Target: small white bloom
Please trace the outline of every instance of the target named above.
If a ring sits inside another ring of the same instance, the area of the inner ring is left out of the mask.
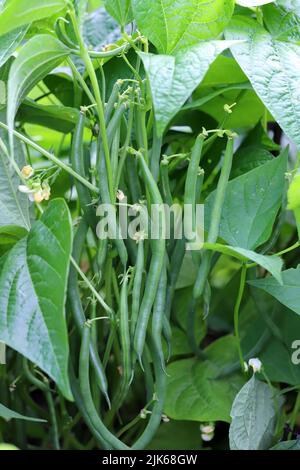
[[[44,199],[43,190],[38,190],[40,191],[36,191],[33,195],[33,198],[34,202],[39,203],[43,201]]]
[[[19,184],[18,189],[21,193],[29,194],[33,193],[33,191],[25,185],[20,185]]]
[[[43,183],[42,186],[42,193],[43,199],[48,201],[50,197],[51,191],[51,189],[48,183]]]
[[[262,367],[262,362],[257,358],[252,358],[248,361],[249,367],[252,367],[254,373],[259,372],[261,371]]]
[[[202,433],[201,435],[201,439],[206,442],[210,442],[214,437],[214,433],[208,433],[210,434]]]
[[[215,429],[215,424],[213,423],[205,423],[200,425],[200,429],[201,433],[208,434],[214,433]]]
[[[117,199],[121,202],[125,199],[125,195],[122,190],[118,189],[117,194]]]
[[[134,234],[133,239],[134,241],[135,239],[136,243],[139,243],[142,239],[143,241],[146,237],[146,235],[144,231],[139,231]]]
[[[166,423],[170,422],[170,420],[164,413],[162,416],[162,420],[165,424]]]

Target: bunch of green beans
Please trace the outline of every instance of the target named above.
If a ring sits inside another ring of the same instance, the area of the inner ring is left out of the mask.
[[[171,157],[163,155],[164,138],[157,136],[149,89],[140,75],[141,64],[138,54],[136,61],[131,63],[126,56],[127,46],[119,51],[129,68],[134,74],[132,80],[116,80],[108,97],[105,67],[97,77],[93,62],[80,36],[75,16],[71,15],[79,47],[77,51],[85,63],[88,81],[81,77],[73,63],[72,68],[78,82],[92,103],[93,112],[89,112],[90,106],[81,107],[72,140],[71,165],[75,172],[91,184],[84,184],[77,178],[74,182],[77,192],[77,214],[81,220],[75,232],[73,247],[74,264],[70,268],[68,290],[68,307],[77,328],[74,344],[80,343],[80,354],[72,346],[71,355],[70,377],[74,398],[83,418],[99,446],[105,449],[141,449],[146,447],[153,438],[161,422],[167,383],[166,363],[172,353],[172,308],[177,282],[185,254],[186,242],[184,238],[176,240],[173,235],[174,220],[170,226],[171,238],[165,242],[166,223],[163,203],[171,207],[178,197],[172,176],[180,170],[184,188],[180,203],[192,205],[193,229],[196,229],[196,204],[200,201],[204,174],[200,166],[206,135],[200,134],[196,139],[189,159],[185,153],[171,163]],[[118,211],[119,204],[137,208],[142,205],[148,216],[148,230],[152,217],[158,224],[158,232],[154,238],[144,233],[140,227],[136,229],[135,240],[123,239]],[[195,352],[198,348],[194,330],[195,314],[199,300],[204,294],[211,266],[211,253],[203,251],[199,267],[199,253],[192,255],[198,269],[188,323],[188,337]],[[217,190],[208,239],[210,243],[216,242],[226,187],[230,173],[233,150],[233,139],[229,137]],[[130,394],[134,393],[136,382],[145,377],[145,389],[148,402],[147,421],[135,417],[120,430],[122,414]],[[111,204],[113,211],[106,240],[98,239],[95,207],[98,203]],[[88,260],[87,273],[80,273],[86,288],[80,290],[78,277],[82,259]],[[90,289],[93,294],[92,318],[88,317]],[[86,150],[96,156],[96,162],[87,154]],[[139,51],[143,47],[136,42],[134,47]],[[99,192],[92,193],[95,186]]]

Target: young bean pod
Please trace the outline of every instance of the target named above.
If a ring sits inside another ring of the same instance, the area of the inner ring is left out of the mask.
[[[156,349],[158,355],[160,359],[163,370],[165,370],[165,362],[162,344],[162,334],[164,318],[166,310],[166,301],[167,283],[167,279],[166,264],[165,262],[162,269],[158,287],[157,295],[154,304],[153,308],[152,323],[152,339],[153,345]]]
[[[84,324],[82,335],[82,340],[79,363],[79,381],[81,394],[88,415],[91,422],[102,438],[104,444],[108,443],[111,447],[111,449],[122,450],[128,449],[129,448],[113,435],[106,427],[103,423],[95,407],[92,396],[90,387],[89,368],[90,331],[90,327]]]
[[[162,269],[164,261],[165,251],[165,218],[162,199],[156,183],[142,154],[138,153],[137,155],[140,163],[141,170],[145,183],[147,189],[149,193],[151,202],[151,214],[158,226],[158,233],[156,233],[157,238],[151,239],[151,247],[152,255],[148,275],[146,280],[145,291],[140,308],[134,341],[134,345],[137,356],[142,366],[142,362],[141,360],[145,342],[148,323],[151,312],[155,299]]]
[[[75,171],[82,177],[86,177],[85,171],[84,158],[84,150],[83,146],[84,140],[84,131],[86,118],[85,113],[81,110],[77,124],[75,128],[74,134],[72,142],[71,157],[72,166]],[[94,232],[96,229],[96,220],[95,211],[92,205],[92,199],[89,190],[84,186],[77,180],[74,180],[81,208],[88,223]]]

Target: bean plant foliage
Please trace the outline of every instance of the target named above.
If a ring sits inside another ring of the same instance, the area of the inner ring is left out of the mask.
[[[188,450],[300,450],[300,181],[299,166],[300,136],[300,2],[296,0],[174,0],[1,0],[0,11],[0,444],[19,449]],[[192,243],[185,231],[175,236],[179,213],[202,239]],[[156,222],[158,236],[144,230]],[[199,228],[198,208],[203,216]],[[130,226],[130,236],[123,232]]]

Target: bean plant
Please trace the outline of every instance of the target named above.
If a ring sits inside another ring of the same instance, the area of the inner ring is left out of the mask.
[[[71,450],[139,450],[143,449],[230,450],[299,449],[300,417],[300,186],[299,165],[300,129],[300,2],[296,0],[185,0],[177,1],[155,0],[0,0],[0,364],[0,448]],[[179,212],[190,224],[198,239],[191,241],[185,233],[175,236]],[[156,236],[146,230],[155,220]],[[124,224],[131,227],[131,235],[124,234]]]

